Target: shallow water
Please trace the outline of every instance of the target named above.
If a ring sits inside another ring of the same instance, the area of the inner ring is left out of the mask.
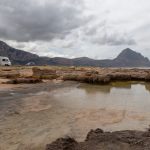
[[[5,91],[0,91],[0,149],[5,150],[23,150],[27,149],[31,150],[40,150],[44,149],[45,145],[60,137],[69,135],[80,141],[84,139],[87,133],[90,129],[101,128],[108,131],[132,129],[139,130],[144,130],[149,127],[150,121],[150,83],[138,82],[115,82],[108,85],[96,85],[82,84],[71,82],[65,83],[47,83],[34,85],[27,87]]]
[[[67,107],[76,108],[94,108],[92,109],[99,108],[105,108],[110,109],[108,108],[120,109],[124,109],[130,111],[149,112],[150,110],[149,108],[150,104],[150,83],[145,84],[147,83],[126,82],[124,83],[120,82],[116,82],[109,85],[97,85],[81,84],[80,86],[72,88],[68,88],[60,89],[56,91],[53,91],[53,98],[61,103],[63,102],[62,106],[63,105]]]
[[[82,84],[78,87],[70,88],[66,88],[55,91],[53,91],[53,98],[59,103],[63,106],[67,108],[71,108],[73,110],[78,110],[77,114],[74,116],[75,120],[74,125],[80,133],[76,134],[78,139],[82,139],[83,135],[85,135],[85,130],[87,133],[90,129],[99,127],[106,130],[110,131],[131,129],[136,130],[144,130],[149,127],[150,121],[150,83],[138,82],[115,82],[108,85],[96,85]]]

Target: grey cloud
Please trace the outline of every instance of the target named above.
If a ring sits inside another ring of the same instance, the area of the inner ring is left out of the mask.
[[[83,28],[83,31],[86,36],[96,35],[99,29],[99,28],[103,28],[105,26],[106,22],[105,20],[100,21],[100,23],[91,26],[89,27],[88,25],[87,27]],[[93,22],[98,19],[97,18],[95,18],[94,17],[92,18],[93,20],[92,20]],[[94,19],[96,19],[94,20]]]
[[[91,42],[102,45],[117,45],[115,46],[120,45],[132,45],[136,44],[136,41],[132,38],[124,34],[114,33],[112,34],[106,34],[94,37],[91,39]]]
[[[112,46],[117,45],[115,46],[122,45],[132,45],[136,44],[135,38],[134,40],[133,37],[126,33],[120,30],[120,31],[115,29],[115,27],[108,25],[110,24],[106,22],[108,21],[103,20],[105,21],[101,21],[101,23],[96,24],[98,25],[94,25],[91,27],[86,27],[83,31],[84,36],[83,37],[84,40],[88,40],[90,42],[94,44],[103,45],[108,45]]]
[[[77,28],[83,24],[85,20],[82,17],[82,4],[80,0],[50,0],[52,1],[45,0],[41,1],[37,0],[14,0],[12,3],[12,0],[0,0],[0,23],[1,21],[0,30],[0,37],[3,38],[10,40],[23,41],[49,40],[51,40],[55,38],[63,38],[73,30]]]
[[[63,48],[70,48],[74,46],[75,42],[76,41],[70,41],[62,45]]]
[[[149,27],[150,23],[150,18],[148,14],[150,13],[150,1],[146,0],[140,1],[137,4],[137,0],[75,0],[0,0],[0,38],[6,42],[13,41],[9,44],[15,47],[36,53],[40,55],[44,55],[48,54],[51,56],[58,56],[62,55],[71,57],[76,56],[80,57],[81,56],[98,57],[109,58],[120,52],[119,50],[129,47],[135,49],[139,49],[139,52],[142,52],[142,49],[149,49],[150,45],[149,43],[150,35],[150,31]],[[150,57],[150,53],[148,50],[144,52]]]

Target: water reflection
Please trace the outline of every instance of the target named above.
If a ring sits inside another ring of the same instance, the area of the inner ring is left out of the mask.
[[[150,92],[150,83],[145,83],[145,89]]]
[[[83,89],[87,92],[85,93],[94,94],[98,92],[105,93],[107,94],[111,92],[111,90],[115,88],[116,89],[126,89],[130,90],[132,87],[132,86],[136,85],[140,85],[142,88],[142,86],[146,88],[144,89],[149,92],[150,92],[150,83],[142,82],[130,81],[132,82],[112,82],[111,84],[107,85],[95,85],[87,84],[83,84],[79,86],[79,89]]]
[[[53,99],[59,104],[60,104],[62,108],[71,108],[71,110],[75,110],[76,112],[73,117],[75,121],[71,124],[73,135],[78,139],[83,139],[83,135],[89,131],[90,129],[101,128],[108,130],[124,130],[129,129],[142,130],[146,128],[150,123],[150,117],[149,119],[150,113],[149,109],[150,107],[150,84],[142,82],[115,82],[108,85],[98,85],[82,84],[78,87],[69,88],[65,88],[60,90],[54,91],[52,94]]]

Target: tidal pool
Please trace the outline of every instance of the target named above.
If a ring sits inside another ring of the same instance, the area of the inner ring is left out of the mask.
[[[76,87],[70,88],[65,88],[57,90],[52,92],[52,95],[55,100],[60,102],[63,105],[67,107],[76,108],[87,108],[85,109],[91,108],[95,109],[96,108],[105,108],[109,109],[109,108],[129,110],[131,111],[148,112],[150,111],[150,83],[146,83],[140,82],[141,83],[135,82],[115,82],[108,85],[100,85],[82,84]]]
[[[8,91],[0,91],[0,150],[21,150],[44,150],[45,145],[60,137],[67,136],[73,137],[79,141],[83,140],[90,129],[101,128],[108,131],[125,130],[144,130],[149,127],[150,121],[150,83],[138,82],[115,82],[108,85],[99,85],[81,84],[73,82],[64,82],[60,83],[46,83],[34,85]]]

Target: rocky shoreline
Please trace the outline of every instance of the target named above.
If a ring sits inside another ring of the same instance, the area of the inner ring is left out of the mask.
[[[95,84],[107,84],[114,81],[144,81],[149,82],[150,80],[150,70],[148,69],[133,69],[115,68],[91,68],[69,67],[66,69],[57,69],[59,70],[51,69],[47,69],[33,68],[33,77],[39,78],[42,79],[60,79],[65,81],[68,80],[81,82]]]
[[[12,80],[7,83],[13,84],[26,83],[38,83],[43,81],[41,80],[51,80],[55,79],[58,80],[71,81],[75,81],[93,84],[109,84],[110,82],[119,81],[142,81],[149,82],[150,80],[150,69],[143,69],[133,68],[129,69],[125,68],[102,68],[82,67],[56,67],[44,66],[42,67],[13,67],[5,68],[1,67],[0,70],[0,78],[6,78],[10,80]]]

